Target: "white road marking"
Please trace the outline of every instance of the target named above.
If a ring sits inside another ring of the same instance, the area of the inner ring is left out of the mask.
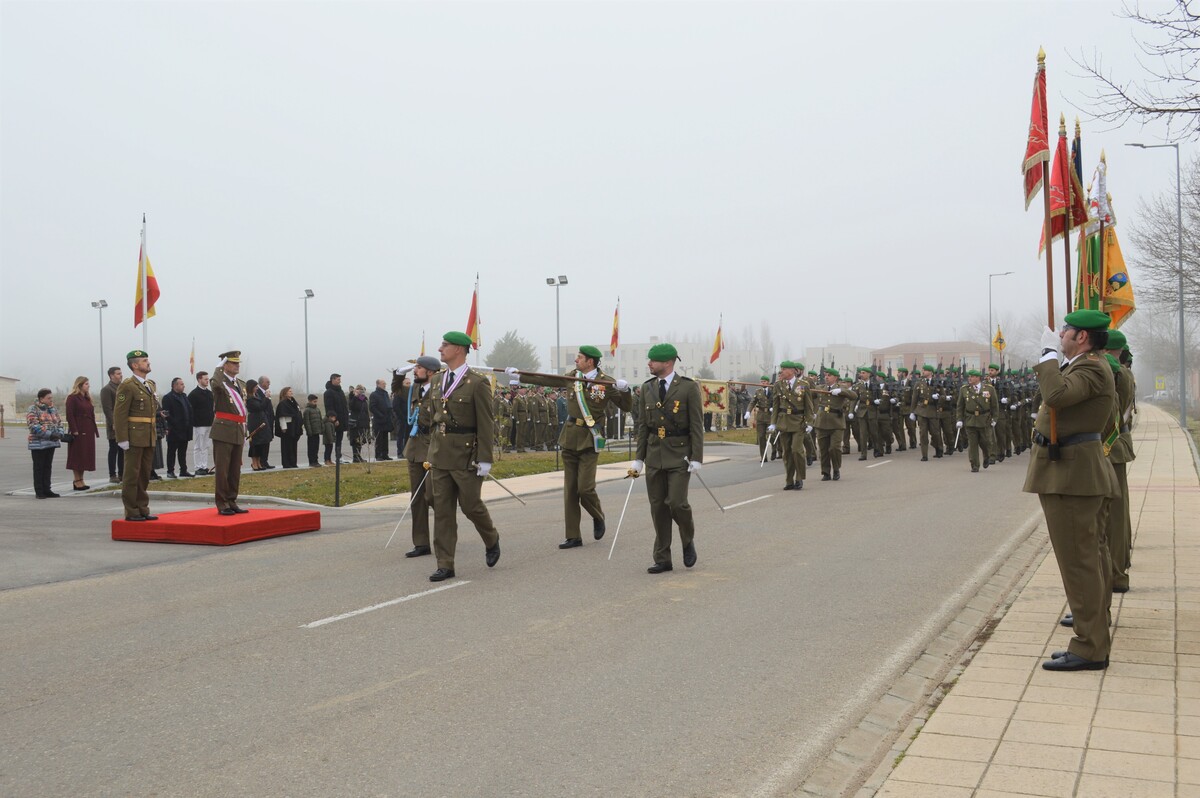
[[[742,506],[771,497],[771,494],[769,494],[748,500],[729,505],[724,508],[727,510]]]
[[[867,466],[868,469],[883,465],[889,464],[892,460],[885,460],[881,462],[873,464]]]
[[[398,604],[470,583],[470,579],[445,585],[359,609],[305,624],[301,624],[300,628],[313,628],[383,608]]]

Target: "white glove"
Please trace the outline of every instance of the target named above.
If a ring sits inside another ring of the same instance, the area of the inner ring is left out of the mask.
[[[407,374],[416,368],[416,364],[410,363],[400,367],[392,369],[393,374],[400,376]]]
[[[477,475],[482,478],[486,478],[490,472],[492,465],[491,463],[482,462],[477,464]]]
[[[848,413],[848,418],[849,420],[853,420],[855,418],[855,414],[853,412],[849,412],[851,413]]]
[[[1040,339],[1040,347],[1042,350],[1051,349],[1056,360],[1059,356],[1061,345],[1059,334],[1052,329],[1048,327],[1042,331]],[[1050,360],[1050,355],[1048,354],[1043,356],[1043,360]]]
[[[896,405],[899,403],[897,399],[896,398],[892,398],[891,397],[890,402],[892,405]]]
[[[915,413],[910,413],[909,416],[909,420],[916,421],[916,417]]]
[[[768,432],[775,432],[776,430],[776,425],[772,424],[768,424]]]
[[[520,371],[515,367],[506,367],[503,372],[510,377],[517,377],[520,375]]]
[[[634,460],[631,465],[630,470],[636,474],[640,474],[644,469],[644,462],[641,460]]]
[[[876,399],[872,401],[874,405],[879,406],[881,403],[881,399]]]
[[[1000,402],[1002,404],[1008,404],[1009,400],[1006,398],[1001,397]]]
[[[840,395],[842,393],[842,389],[840,387],[836,387],[830,390],[830,394],[836,396]]]
[[[744,413],[744,417],[743,415],[744,420],[748,420],[750,416],[750,415],[749,411],[748,411]]]
[[[688,466],[687,470],[689,474],[699,472],[702,467],[702,463],[699,461],[688,461]]]
[[[938,400],[941,396],[937,393],[933,393],[930,397],[934,400]]]
[[[806,433],[812,433],[813,429],[814,428],[810,425],[806,425],[805,429]]]
[[[963,426],[963,421],[957,421],[956,423],[956,427],[958,428],[962,428]]]
[[[616,389],[620,392],[625,392],[629,391],[629,385],[627,381],[623,379],[617,379],[615,383]]]
[[[1039,415],[1035,412],[1030,414],[1030,418],[1034,420],[1036,420],[1038,416]]]
[[[122,450],[127,450],[131,447],[128,441],[122,441],[118,443],[118,447]]]
[[[994,427],[998,424],[997,423],[994,419],[992,422],[991,420],[991,426]]]

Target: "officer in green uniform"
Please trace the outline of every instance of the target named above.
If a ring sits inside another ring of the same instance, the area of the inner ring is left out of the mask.
[[[908,368],[900,366],[897,371],[898,404],[894,413],[894,429],[899,451],[904,451],[908,448],[916,448],[917,444],[916,435],[916,420],[910,417],[908,409],[912,405],[914,389],[918,374],[910,374]],[[907,434],[907,446],[904,440]]]
[[[1106,528],[1112,571],[1112,592],[1123,593],[1130,589],[1129,560],[1131,545],[1131,527],[1127,464],[1135,459],[1130,428],[1134,406],[1135,388],[1131,370],[1118,360],[1128,349],[1126,335],[1118,330],[1109,330],[1105,351],[1109,364],[1113,371],[1117,398],[1116,413],[1112,423],[1105,431],[1105,443],[1108,448],[1108,459],[1113,467],[1120,495],[1109,503]]]
[[[243,459],[243,445],[247,437],[246,422],[246,407],[247,391],[246,384],[237,377],[240,370],[240,351],[228,351],[220,355],[222,362],[210,382],[214,403],[214,418],[211,434],[215,475],[214,488],[215,505],[221,515],[231,515],[249,512],[237,505],[240,487],[240,476]]]
[[[592,518],[594,540],[600,540],[606,532],[605,516],[596,489],[596,471],[599,453],[606,446],[605,425],[613,408],[629,411],[632,407],[632,395],[625,379],[616,379],[600,369],[601,351],[595,346],[585,345],[580,347],[575,358],[575,368],[565,373],[572,383],[567,399],[568,415],[558,439],[564,468],[564,503],[565,539],[558,547],[562,549],[581,547],[583,543],[580,526],[583,509]],[[529,384],[540,385],[562,384],[559,378],[521,373],[520,378]],[[511,367],[504,370],[515,378],[521,372]]]
[[[822,481],[839,480],[842,455],[842,438],[846,434],[847,417],[858,395],[852,390],[839,384],[839,375],[835,368],[825,368],[825,389],[827,393],[817,395],[814,403],[815,415],[813,426],[816,430],[822,476]]]
[[[409,507],[412,518],[412,532],[413,548],[404,555],[410,559],[431,554],[429,516],[431,490],[429,484],[427,462],[432,429],[433,403],[432,383],[434,375],[441,369],[440,361],[435,357],[423,355],[418,357],[412,371],[410,385],[403,387],[404,376],[400,374],[393,378],[393,390],[403,390],[408,415],[400,422],[408,426],[409,436],[405,449],[411,495]]]
[[[750,400],[749,406],[745,414],[746,420],[751,421],[756,431],[760,463],[765,461],[767,441],[771,439],[772,451],[771,460],[776,460],[779,456],[777,439],[768,429],[770,422],[772,403],[773,399],[770,386],[770,379],[763,375],[760,379],[760,387]]]
[[[953,455],[958,449],[957,445],[956,418],[956,391],[958,386],[957,369],[951,366],[940,375],[935,398],[938,403],[937,410],[946,455]]]
[[[653,575],[671,570],[672,520],[678,526],[685,566],[691,568],[696,562],[693,518],[687,495],[690,475],[699,471],[702,463],[704,430],[702,400],[698,383],[674,371],[678,354],[673,344],[661,343],[649,348],[648,369],[653,376],[641,388],[636,460],[631,469],[636,476],[645,469],[647,490],[655,530],[654,563],[646,570]]]
[[[870,377],[873,369],[865,366],[860,366],[857,370],[857,380],[852,386],[852,390],[857,396],[856,405],[848,415],[852,431],[860,453],[859,460],[867,460],[867,452],[871,447],[870,423],[867,409],[870,403],[871,395]]]
[[[878,458],[892,453],[892,409],[898,401],[893,395],[881,372],[877,369],[872,369],[870,401],[866,406],[866,412],[870,425],[874,457]]]
[[[526,451],[527,440],[531,423],[531,419],[528,402],[527,390],[523,385],[518,385],[512,403],[512,410],[515,420],[514,445],[517,453],[522,453]]]
[[[806,456],[804,450],[804,439],[813,428],[812,422],[814,414],[813,397],[810,386],[800,375],[799,364],[785,359],[780,365],[781,379],[775,384],[768,432],[778,432],[782,442],[784,462],[786,472],[784,490],[801,490],[806,476]]]
[[[929,444],[932,438],[936,458],[943,457],[943,444],[941,436],[941,425],[938,419],[937,407],[938,399],[933,398],[937,392],[933,382],[935,367],[926,363],[922,368],[921,376],[917,378],[911,390],[912,394],[908,409],[909,419],[919,427],[920,436],[921,460],[928,461]]]
[[[490,381],[471,370],[466,363],[466,356],[472,344],[471,338],[461,331],[445,333],[439,352],[447,368],[432,377],[432,430],[428,457],[430,465],[429,486],[432,491],[434,514],[434,547],[438,568],[428,579],[437,582],[454,577],[457,540],[456,507],[473,523],[485,546],[485,562],[489,568],[494,567],[500,556],[499,536],[481,496],[482,483],[491,469],[494,416]]]
[[[132,375],[117,387],[113,413],[114,436],[119,448],[125,451],[121,494],[126,521],[158,520],[156,516],[150,514],[147,489],[153,464],[157,436],[155,422],[159,410],[155,383],[147,377],[151,370],[148,354],[142,350],[134,350],[127,353],[127,365]]]
[[[968,442],[971,471],[974,473],[979,471],[981,445],[983,450],[982,455],[985,469],[990,461],[990,445],[989,432],[994,423],[999,406],[994,387],[982,381],[981,372],[975,369],[967,371],[968,383],[960,388],[956,407],[956,427],[966,433]]]
[[[1006,424],[1005,412],[1008,404],[1007,392],[1001,390],[1000,368],[998,364],[990,363],[982,382],[986,385],[990,385],[997,398],[998,408],[988,435],[989,443],[988,448],[990,464],[994,464],[1005,460]]]
[[[1105,584],[1111,567],[1107,562],[1107,545],[1098,518],[1105,496],[1113,496],[1116,478],[1102,448],[1103,431],[1112,424],[1117,395],[1113,374],[1098,352],[1105,346],[1110,318],[1097,310],[1080,310],[1066,315],[1060,333],[1047,328],[1042,334],[1042,358],[1035,368],[1043,399],[1037,415],[1033,449],[1023,490],[1038,494],[1072,614],[1074,635],[1065,651],[1043,663],[1044,669],[1062,671],[1106,669],[1111,645],[1107,608],[1111,599]],[[1060,350],[1066,361],[1061,371],[1058,360]],[[1053,425],[1057,440],[1051,440]]]

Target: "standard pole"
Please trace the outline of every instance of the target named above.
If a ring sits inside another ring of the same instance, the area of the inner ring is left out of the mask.
[[[556,305],[556,332],[555,363],[555,373],[562,373],[560,361],[561,355],[560,328],[560,303],[559,298],[561,283],[556,277],[555,289]],[[560,448],[555,441],[555,471],[559,470],[560,466]],[[553,412],[554,419],[557,420],[557,406],[556,403]]]
[[[990,338],[989,349],[989,363],[994,357],[995,342],[991,332],[992,322],[992,284],[993,276],[989,274],[989,297],[988,301],[989,313],[989,317],[987,333]]]
[[[1180,423],[1182,428],[1186,430],[1187,426],[1186,399],[1186,364],[1185,353],[1184,292],[1183,252],[1182,239],[1182,192],[1180,162],[1180,148],[1178,142],[1173,146],[1176,150],[1177,172],[1177,234],[1178,256],[1179,330],[1178,334],[1179,348],[1180,372],[1179,392],[1180,396]]]
[[[99,339],[100,353],[101,367],[98,378],[102,381],[105,375],[104,358],[103,333],[103,307],[98,307],[99,317]]]
[[[305,295],[304,300],[304,320],[305,342],[305,377],[306,381],[305,386],[305,390],[306,394],[311,393],[309,370],[309,351],[308,328],[307,303],[309,298]]]

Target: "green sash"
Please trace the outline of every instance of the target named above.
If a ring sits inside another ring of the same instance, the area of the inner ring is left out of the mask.
[[[582,381],[576,381],[574,384],[575,395],[580,407],[584,420],[589,432],[592,436],[594,449],[598,452],[604,449],[606,444],[606,440],[595,427],[595,423],[585,398]],[[578,370],[575,375],[579,375]]]

